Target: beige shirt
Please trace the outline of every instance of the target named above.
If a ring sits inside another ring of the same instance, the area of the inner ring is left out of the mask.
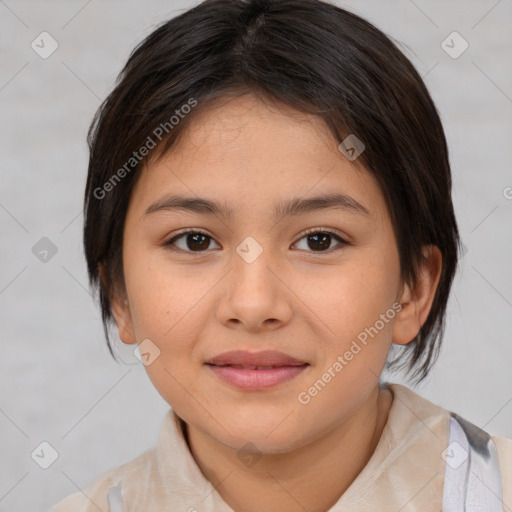
[[[375,451],[367,464],[334,506],[325,512],[440,512],[442,508],[446,450],[449,444],[450,412],[428,401],[406,387],[398,384],[389,384],[393,399],[387,422]],[[70,495],[48,512],[120,512],[121,508],[113,503],[110,511],[107,497],[111,488],[121,484],[122,512],[233,512],[201,472],[188,447],[178,417],[170,409],[163,422],[157,445],[130,462],[105,473],[83,490]],[[512,512],[512,439],[492,436],[497,449],[502,478],[503,512]]]

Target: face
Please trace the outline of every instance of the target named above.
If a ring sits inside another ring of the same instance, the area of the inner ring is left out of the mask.
[[[126,344],[146,341],[149,377],[166,402],[189,424],[229,447],[237,448],[249,439],[263,452],[278,453],[308,444],[352,417],[375,388],[394,337],[408,336],[400,325],[397,305],[401,300],[400,264],[393,229],[382,193],[372,175],[346,158],[320,119],[275,106],[271,108],[249,95],[204,107],[176,147],[143,169],[134,189],[126,217],[123,248],[126,301],[113,304],[121,338]],[[269,350],[278,351],[307,365],[285,370],[286,379],[273,384],[244,388],[225,379],[206,362],[219,355],[236,349],[253,353]],[[196,208],[174,207],[170,195],[215,203],[220,211],[196,204]],[[338,195],[337,202],[311,199]],[[287,208],[302,202],[303,208]]]

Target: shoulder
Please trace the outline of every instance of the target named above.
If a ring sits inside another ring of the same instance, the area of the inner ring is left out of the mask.
[[[423,398],[407,387],[395,384],[390,384],[394,397],[398,399],[397,408],[400,412],[400,418],[407,418],[408,411],[419,419],[423,425],[428,426],[432,431],[432,425],[441,423],[445,426],[438,433],[438,437],[430,442],[438,442],[437,452],[445,455],[453,440],[467,447],[471,446],[475,451],[475,455],[483,454],[483,470],[485,470],[489,454],[491,439],[496,449],[492,448],[490,453],[494,452],[495,463],[501,477],[501,490],[499,494],[505,506],[504,509],[512,511],[512,439],[498,436],[493,436],[452,411],[447,410]],[[486,474],[487,484],[479,476],[479,471],[482,471],[482,459],[478,465],[478,458],[475,458],[475,465],[459,464],[456,468],[452,468],[446,459],[445,478],[454,472],[451,470],[460,467],[462,472],[471,477],[471,472],[480,481],[490,489],[492,484],[491,471]],[[412,431],[412,421],[407,430]],[[406,437],[401,431],[401,439]],[[472,478],[473,484],[476,478]]]
[[[129,462],[104,473],[83,489],[67,496],[59,502],[47,512],[108,512],[110,509],[108,498],[109,492],[111,488],[117,486],[122,482],[128,482],[141,481],[154,469],[156,456],[155,455],[155,448],[148,450]]]
[[[512,439],[496,436],[492,436],[492,439],[496,447],[501,471],[503,490],[503,503],[512,511]]]
[[[492,436],[492,439],[497,447],[498,455],[503,466],[509,470],[512,470],[512,439],[498,436]]]
[[[412,429],[415,435],[423,432],[425,427],[431,430],[439,430],[438,434],[442,437],[448,439],[450,412],[420,395],[413,390],[401,384],[385,383],[391,391],[393,395],[393,402],[390,410],[389,419],[395,429],[400,425],[401,427],[399,434],[400,439]],[[402,427],[405,423],[406,427]]]

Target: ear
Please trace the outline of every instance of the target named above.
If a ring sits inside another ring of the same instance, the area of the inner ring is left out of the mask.
[[[401,345],[405,345],[414,339],[427,319],[429,313],[431,308],[440,278],[442,266],[442,254],[438,247],[434,245],[428,245],[423,248],[423,254],[427,260],[423,265],[419,273],[416,286],[412,289],[406,284],[401,295],[400,301],[402,308],[396,316],[392,334],[392,342]]]
[[[110,291],[109,298],[112,311],[118,330],[119,336],[122,342],[128,344],[132,344],[136,343],[129,304],[128,300],[125,294],[114,290],[109,285],[105,268],[103,264],[99,264],[99,274],[105,289]]]

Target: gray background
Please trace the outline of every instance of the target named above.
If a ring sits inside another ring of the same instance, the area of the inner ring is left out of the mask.
[[[121,356],[127,364],[116,363],[107,352],[98,311],[89,293],[81,242],[82,198],[87,166],[86,130],[101,100],[107,95],[132,48],[160,22],[195,4],[189,1],[36,1],[0,0],[0,234],[0,299],[2,356],[0,360],[0,511],[43,511],[71,492],[81,489],[105,471],[130,460],[154,444],[167,406],[150,383],[142,366],[126,349]],[[407,46],[402,48],[424,77],[443,120],[450,147],[454,178],[453,196],[462,238],[467,250],[456,278],[449,306],[445,345],[439,362],[429,379],[415,390],[428,399],[463,416],[495,435],[512,437],[512,235],[512,129],[512,0],[446,1],[374,0],[337,3],[363,16]],[[60,454],[54,464],[44,471],[30,456],[43,440],[49,442]],[[446,53],[440,43],[455,30],[469,43],[469,48],[455,60]],[[58,48],[47,60],[40,57],[30,45],[44,30],[58,42]],[[42,237],[49,237],[58,252],[44,263],[31,250]],[[396,376],[391,381],[405,382]]]

